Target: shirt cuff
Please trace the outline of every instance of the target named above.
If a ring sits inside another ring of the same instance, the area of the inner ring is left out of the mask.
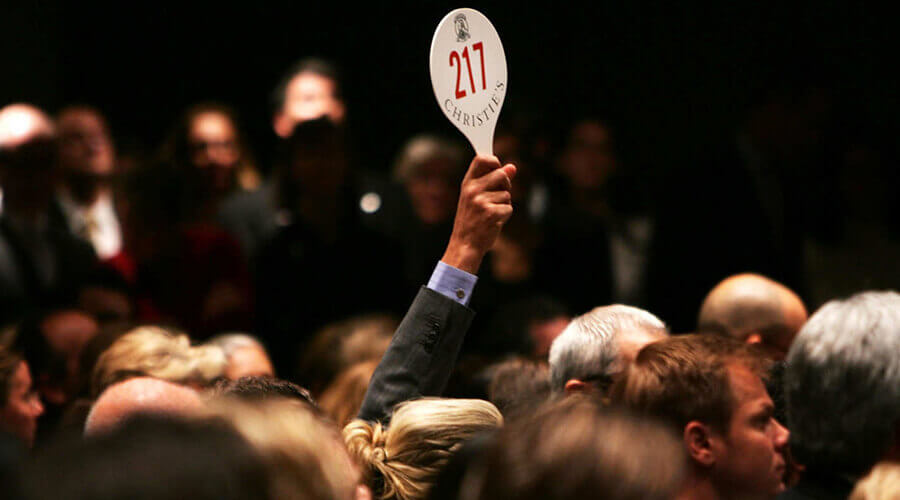
[[[427,285],[428,288],[444,295],[462,305],[467,306],[470,300],[471,295],[478,278],[474,275],[439,261]]]

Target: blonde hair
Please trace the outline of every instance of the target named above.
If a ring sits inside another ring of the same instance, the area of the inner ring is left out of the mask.
[[[883,462],[876,465],[869,474],[858,482],[848,500],[900,500],[900,462]]]
[[[380,361],[372,360],[353,365],[338,376],[335,381],[326,388],[318,399],[318,405],[323,412],[334,420],[341,427],[347,424],[356,416],[361,406],[371,378]]]
[[[227,363],[224,352],[218,347],[210,345],[191,346],[187,335],[174,333],[162,328],[150,326],[143,326],[130,331],[119,338],[101,354],[95,365],[91,380],[91,392],[96,397],[107,387],[120,381],[139,376],[146,376],[181,384],[195,384],[206,386],[210,384],[217,378],[223,376]]]
[[[490,402],[474,399],[449,399],[428,398],[402,403],[396,407],[390,426],[359,420],[353,421],[344,428],[344,440],[351,454],[363,468],[363,479],[373,490],[374,498],[385,500],[389,499],[414,500],[425,498],[438,473],[465,441],[482,431],[496,429],[502,425],[503,419],[498,409]]]
[[[315,414],[313,410],[299,401],[283,398],[251,403],[228,398],[210,401],[211,412],[231,424],[251,445],[263,459],[269,476],[270,498],[294,500],[352,500],[360,477],[341,439],[339,428]]]

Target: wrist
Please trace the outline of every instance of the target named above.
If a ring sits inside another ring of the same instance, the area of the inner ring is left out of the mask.
[[[484,256],[485,252],[477,249],[470,245],[454,243],[452,239],[440,261],[451,266],[474,275],[477,273]]]

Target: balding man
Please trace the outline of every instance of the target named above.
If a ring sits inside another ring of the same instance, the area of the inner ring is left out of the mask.
[[[3,196],[0,217],[0,325],[22,318],[32,310],[71,301],[95,263],[94,252],[90,247],[62,231],[55,230],[48,222],[48,212],[55,189],[57,173],[57,143],[53,124],[41,110],[26,104],[13,104],[0,109],[0,186]]]
[[[148,377],[139,377],[130,379],[109,387],[101,394],[90,410],[85,426],[85,435],[95,435],[112,430],[129,418],[139,414],[157,414],[190,416],[199,413],[203,407],[202,400],[196,392],[188,387]]]
[[[645,345],[668,336],[667,328],[661,320],[645,310],[625,305],[613,305],[596,308],[572,320],[563,332],[556,338],[551,346],[549,356],[552,388],[554,392],[574,393],[578,392],[595,393],[605,396],[615,376],[623,371]]]
[[[806,321],[808,315],[802,300],[792,291],[781,284],[762,276],[754,274],[739,274],[728,278],[717,285],[706,297],[701,308],[698,321],[698,331],[704,333],[714,333],[731,337],[750,344],[758,344],[767,351],[776,359],[783,359],[797,333]]]

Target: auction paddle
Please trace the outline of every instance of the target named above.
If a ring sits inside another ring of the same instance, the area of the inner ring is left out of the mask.
[[[498,116],[507,90],[507,68],[504,50],[498,34],[489,20],[478,11],[466,7],[452,11],[443,18],[435,31],[431,46],[430,59],[430,73],[433,89],[439,105],[447,117],[467,138],[478,155],[493,155],[493,138]]]

